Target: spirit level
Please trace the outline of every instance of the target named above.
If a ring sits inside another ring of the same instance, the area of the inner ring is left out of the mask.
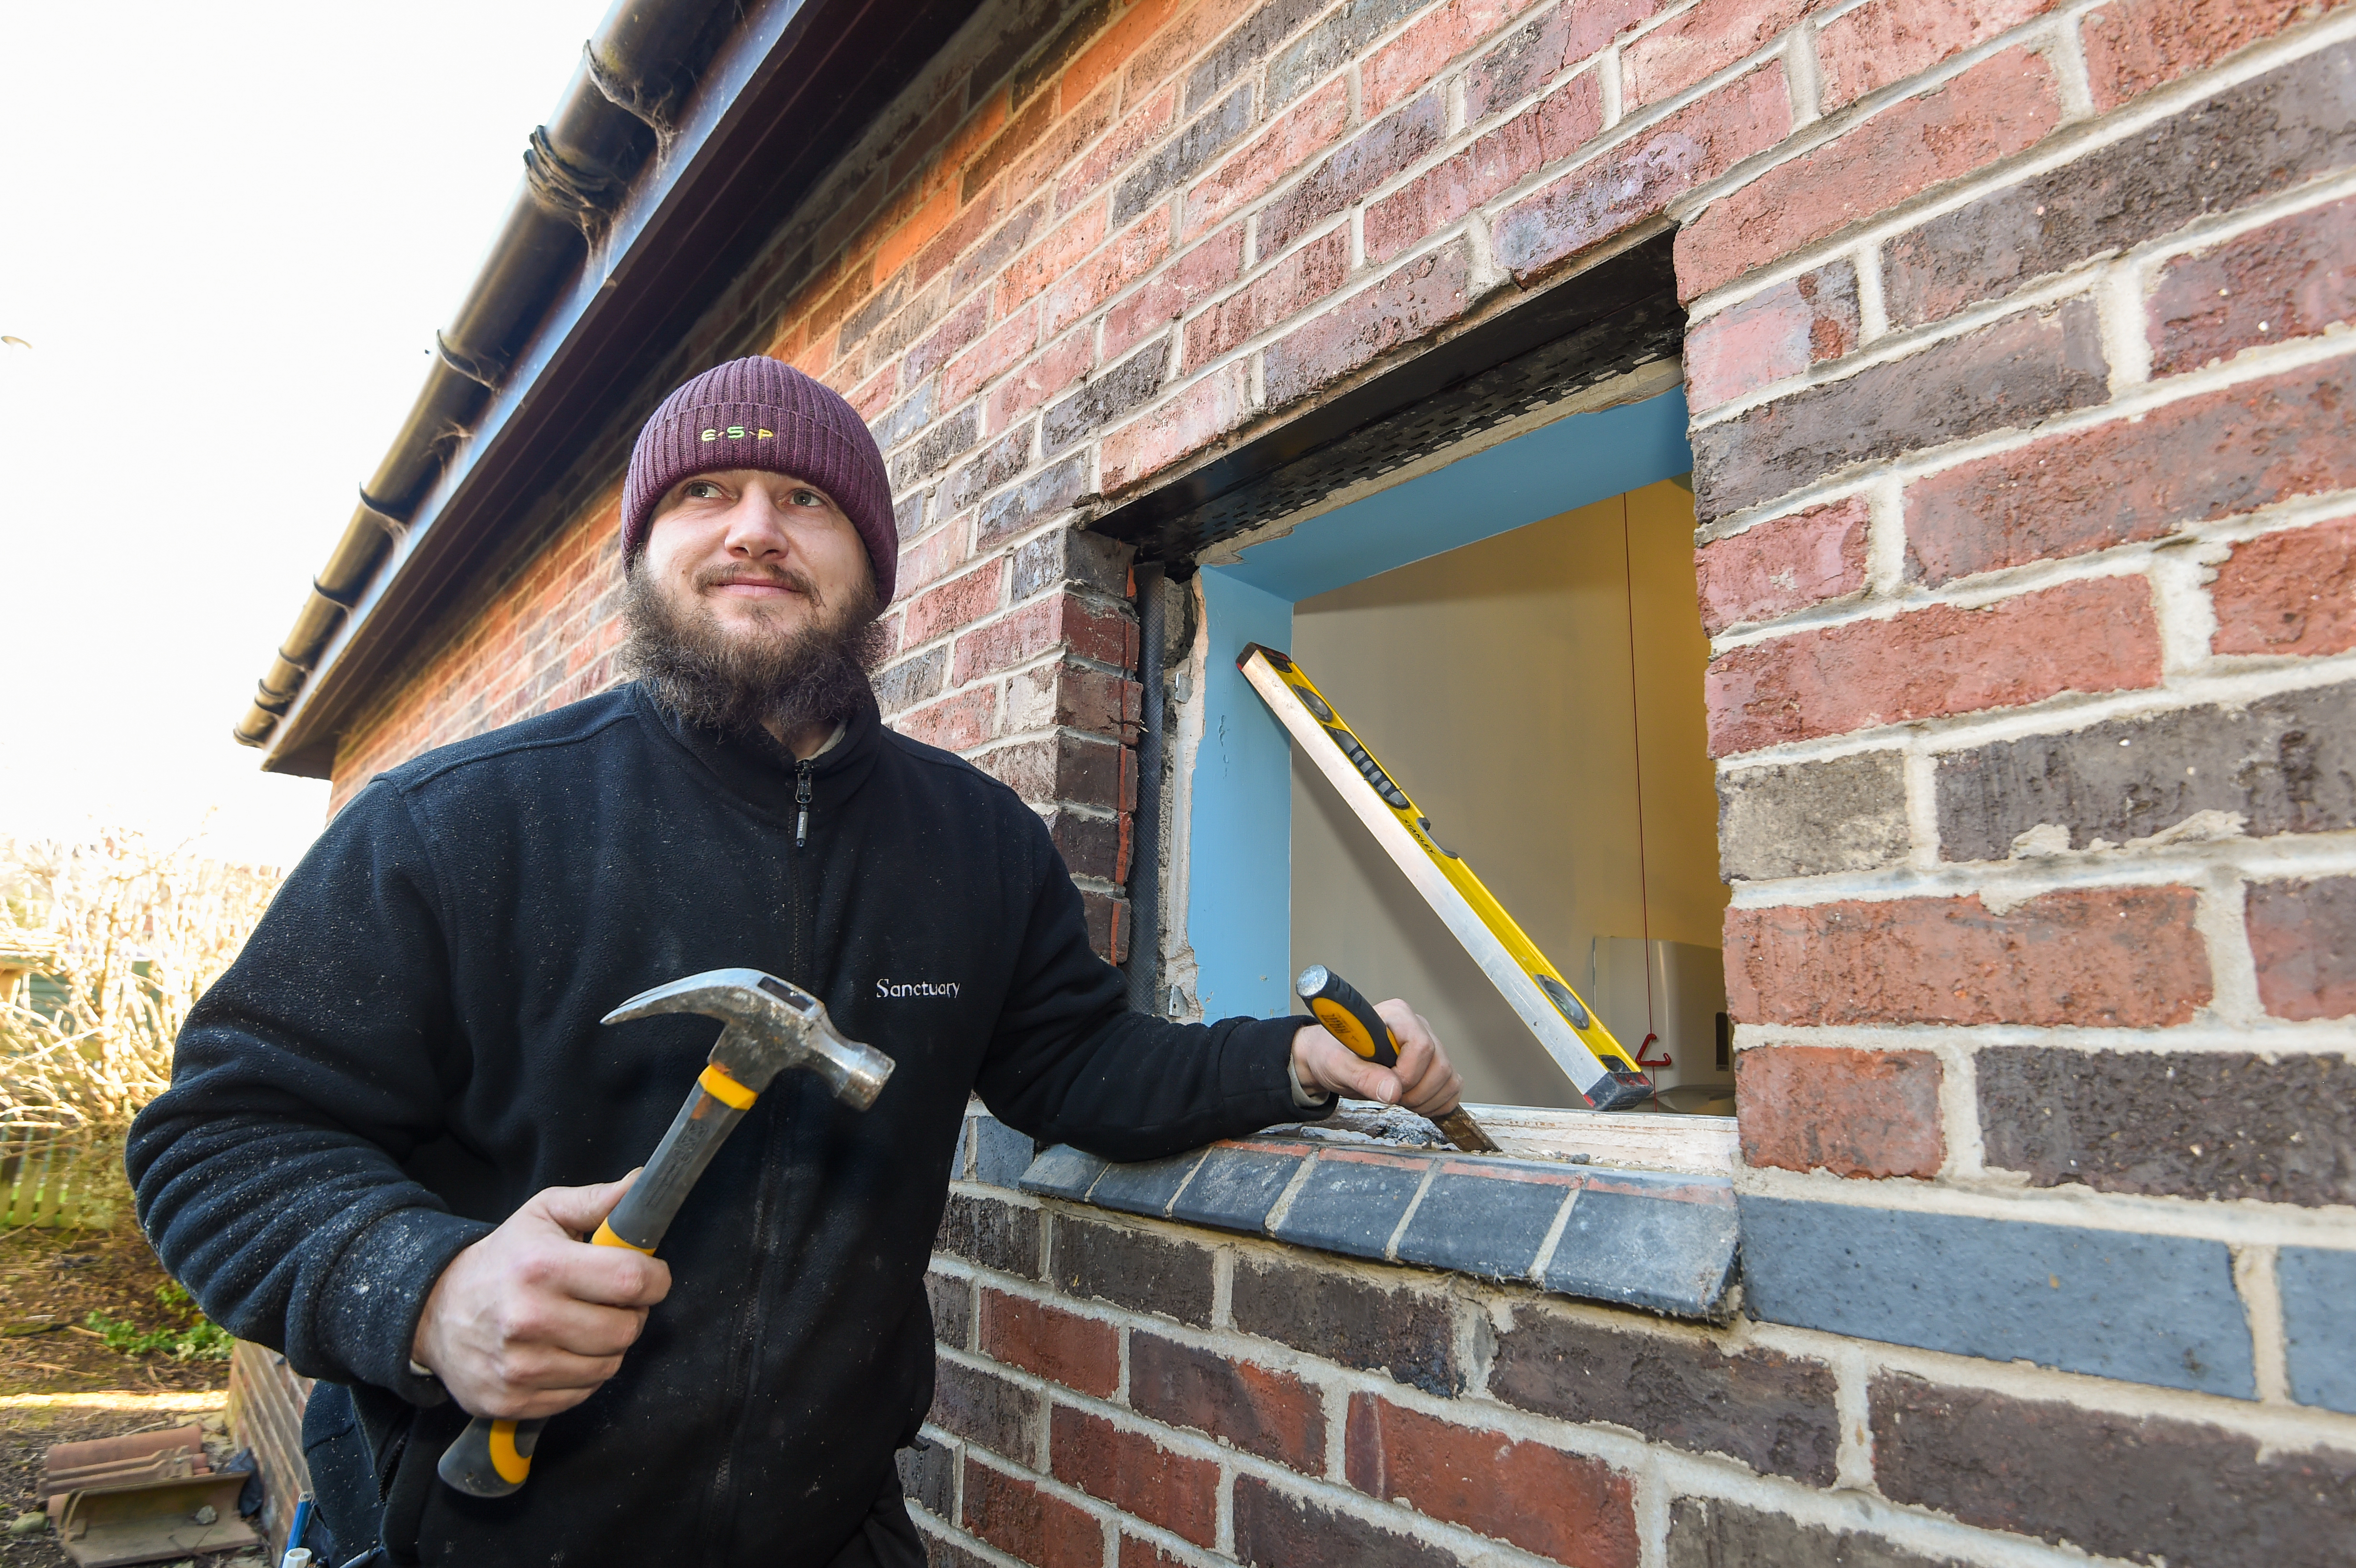
[[[1650,1098],[1655,1091],[1646,1074],[1459,856],[1441,847],[1431,835],[1430,824],[1289,655],[1252,643],[1238,656],[1237,667],[1312,762],[1331,783],[1595,1110],[1625,1109]]]

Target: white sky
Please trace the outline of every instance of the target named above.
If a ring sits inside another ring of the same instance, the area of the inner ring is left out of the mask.
[[[0,351],[0,837],[78,832],[98,822],[185,833],[211,813],[214,851],[237,859],[291,864],[322,823],[326,784],[265,774],[229,733],[423,380],[433,334],[453,313],[519,181],[525,138],[552,110],[607,0],[420,0],[373,7],[285,4],[54,5],[0,0],[0,332],[32,345]]]

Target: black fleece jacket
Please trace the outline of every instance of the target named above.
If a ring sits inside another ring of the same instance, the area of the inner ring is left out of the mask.
[[[631,687],[420,758],[375,779],[338,815],[288,881],[235,965],[193,1011],[178,1043],[174,1085],[138,1118],[127,1151],[142,1221],[166,1264],[214,1319],[321,1381],[305,1434],[324,1506],[348,1552],[382,1525],[398,1558],[437,1563],[825,1563],[859,1528],[930,1403],[934,1349],[923,1281],[969,1092],[1016,1129],[1129,1160],[1299,1117],[1286,1071],[1295,1019],[1183,1027],[1126,1011],[1120,976],[1089,950],[1079,898],[1041,821],[1013,793],[960,759],[884,731],[871,704],[830,752],[801,765],[764,736],[725,738],[681,727]],[[674,1285],[614,1380],[546,1428],[530,1484],[509,1499],[471,1500],[429,1480],[433,1463],[465,1417],[407,1363],[423,1298],[448,1261],[541,1188],[614,1179],[649,1154],[701,1066],[717,1026],[689,1016],[600,1028],[600,1016],[648,986],[731,965],[770,970],[820,996],[841,1031],[888,1052],[897,1068],[871,1111],[845,1109],[809,1073],[782,1076],[723,1149],[662,1244]],[[808,781],[807,841],[798,841],[797,784]]]

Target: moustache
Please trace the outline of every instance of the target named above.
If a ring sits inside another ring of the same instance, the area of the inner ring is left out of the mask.
[[[701,569],[691,577],[692,586],[700,592],[714,587],[736,583],[759,583],[781,587],[808,598],[821,608],[824,602],[814,582],[808,575],[789,567],[761,567],[739,563]]]

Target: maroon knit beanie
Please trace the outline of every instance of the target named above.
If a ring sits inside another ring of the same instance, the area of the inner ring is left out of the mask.
[[[772,357],[754,355],[707,369],[669,394],[644,425],[631,453],[622,499],[622,547],[626,571],[643,549],[658,501],[675,485],[698,474],[741,468],[766,470],[806,481],[830,495],[856,528],[873,563],[878,603],[889,603],[895,589],[897,537],[884,463],[867,425],[843,398],[819,381]]]

